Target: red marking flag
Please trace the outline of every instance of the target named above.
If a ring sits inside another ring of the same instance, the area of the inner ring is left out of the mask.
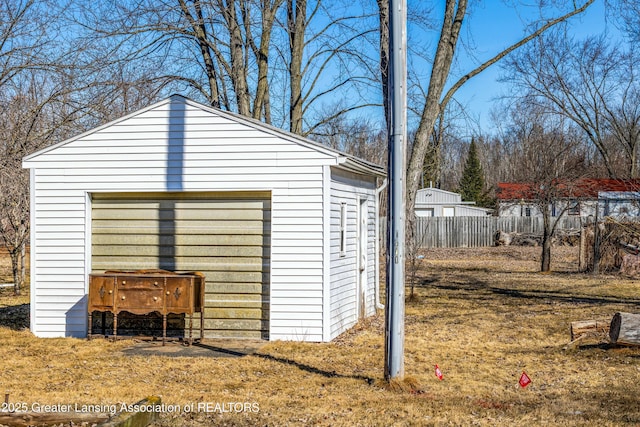
[[[524,388],[525,387],[529,385],[532,382],[529,376],[523,371],[519,380],[519,382],[520,386]]]
[[[435,373],[436,377],[440,380],[443,380],[443,375],[438,365],[436,363],[435,368]]]

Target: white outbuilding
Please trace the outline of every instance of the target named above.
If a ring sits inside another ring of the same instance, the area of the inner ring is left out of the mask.
[[[175,95],[142,110],[25,157],[22,165],[31,172],[31,330],[37,337],[86,337],[88,324],[87,299],[89,274],[113,270],[156,269],[203,272],[206,278],[204,313],[205,338],[254,338],[270,340],[330,341],[362,318],[374,314],[379,291],[377,241],[378,180],[385,175],[381,167],[273,127]]]
[[[436,188],[431,187],[419,189],[416,196],[415,211],[417,217],[455,217],[478,216],[486,216],[491,214],[492,210],[490,209],[475,206],[475,202],[466,202],[461,200],[461,194],[447,191]]]

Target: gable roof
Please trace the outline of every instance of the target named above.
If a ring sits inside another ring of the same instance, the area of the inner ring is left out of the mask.
[[[585,178],[576,181],[558,184],[558,197],[563,198],[582,198],[597,199],[600,192],[640,192],[640,179],[621,180],[613,179],[598,179]],[[532,200],[537,192],[537,184],[531,183],[506,183],[502,182],[497,184],[497,199],[502,201],[517,200]]]
[[[200,109],[254,129],[336,158],[339,166],[344,169],[359,173],[369,174],[381,177],[387,176],[384,167],[326,146],[306,138],[264,123],[257,120],[226,111],[197,102],[178,94],[174,94],[167,98],[130,114],[124,116],[66,140],[30,154],[23,158],[23,165],[31,160],[92,134],[159,107],[172,103],[182,103]]]

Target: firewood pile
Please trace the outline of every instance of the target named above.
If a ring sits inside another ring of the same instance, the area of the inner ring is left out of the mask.
[[[538,233],[523,233],[498,231],[495,236],[495,246],[542,246],[542,234]],[[552,245],[557,246],[577,246],[580,242],[580,237],[581,231],[578,229],[568,229],[564,230],[556,230],[552,239]]]
[[[626,275],[635,276],[640,275],[640,222],[626,220],[622,221],[608,218],[604,221],[585,226],[582,231],[580,239],[580,267],[582,271],[594,271],[594,255],[598,262],[598,272],[614,272],[618,271]]]

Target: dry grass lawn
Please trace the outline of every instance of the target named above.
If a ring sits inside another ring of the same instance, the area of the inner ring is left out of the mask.
[[[131,343],[73,339],[36,339],[24,328],[28,321],[28,296],[17,298],[0,294],[0,390],[9,392],[11,402],[102,405],[135,402],[148,395],[159,394],[167,405],[213,404],[190,413],[164,414],[158,424],[163,426],[212,425],[326,426],[459,425],[515,426],[520,425],[614,426],[640,424],[640,349],[611,346],[597,339],[568,346],[570,321],[609,318],[617,311],[640,312],[640,282],[615,275],[594,277],[575,272],[575,250],[559,248],[555,250],[554,274],[537,274],[539,248],[504,248],[427,250],[418,271],[421,283],[406,309],[406,371],[421,387],[420,392],[392,391],[383,388],[383,315],[365,321],[329,344],[278,342],[267,343],[255,355],[232,358],[190,358],[129,356],[120,352]],[[518,379],[524,370],[533,381],[526,389],[518,386]],[[251,411],[235,412],[230,402],[248,403]],[[438,363],[445,377],[440,382],[434,374],[434,365]]]

